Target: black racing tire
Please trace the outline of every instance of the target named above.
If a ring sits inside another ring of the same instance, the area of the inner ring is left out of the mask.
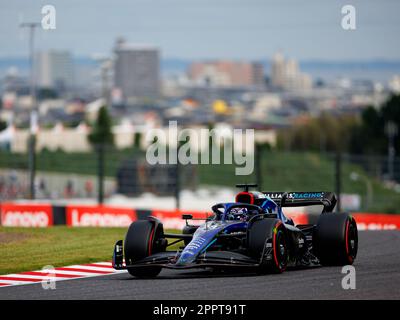
[[[279,219],[261,219],[253,222],[249,225],[247,239],[248,248],[251,256],[256,259],[260,260],[261,264],[259,270],[260,273],[270,272],[273,273],[281,273],[285,271],[288,261],[288,245],[285,226]]]
[[[157,242],[163,235],[163,227],[161,223],[157,223],[154,221],[144,220],[140,220],[132,223],[130,226],[125,237],[124,246],[124,253],[126,266],[127,265],[133,264],[163,249],[156,247]],[[133,276],[140,278],[149,278],[156,277],[161,271],[161,267],[128,267],[127,270]]]
[[[358,247],[358,234],[356,221],[352,216],[347,213],[330,213],[324,213],[319,217],[313,237],[313,250],[322,265],[352,265],[357,255]]]

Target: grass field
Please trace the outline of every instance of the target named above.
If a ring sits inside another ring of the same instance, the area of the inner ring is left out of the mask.
[[[7,274],[17,272],[38,270],[47,265],[56,267],[93,262],[106,261],[110,261],[112,257],[113,247],[116,241],[125,238],[126,228],[73,228],[62,226],[56,226],[48,228],[30,228],[0,227],[0,274]]]
[[[262,189],[271,191],[284,190],[306,190],[310,191],[317,190],[335,191],[335,161],[330,157],[311,152],[284,152],[263,150],[260,159],[260,163],[262,182]],[[384,187],[381,182],[369,176],[359,165],[343,162],[342,169],[342,193],[359,194],[362,198],[362,211],[378,212],[399,213],[400,199],[399,194]],[[41,171],[96,175],[97,171],[96,153],[65,153],[60,151],[54,152],[44,151],[37,154],[37,169]],[[235,176],[235,165],[197,165],[197,180],[200,185],[208,185],[233,187],[237,183],[256,182],[255,172],[250,176]],[[136,150],[114,150],[106,153],[105,176],[114,177],[122,161],[144,155]],[[28,157],[24,154],[13,154],[5,152],[0,152],[0,168],[28,169]],[[371,184],[373,193],[369,208],[365,208],[367,189],[365,179]],[[351,172],[356,172],[363,177],[362,181],[354,181],[350,179]],[[181,181],[182,188],[189,184],[187,181]]]
[[[331,157],[325,156],[310,152],[293,152],[289,153],[264,151],[261,156],[261,171],[262,189],[270,191],[302,191],[300,190],[311,191],[319,190],[328,191],[335,191],[335,162]],[[400,198],[399,194],[384,187],[381,182],[368,176],[362,167],[348,162],[343,162],[342,167],[342,193],[355,194],[361,195],[362,206],[362,210],[374,212],[400,213]],[[235,175],[235,165],[199,165],[199,179],[201,184],[212,185],[230,186],[231,187],[238,183],[249,182],[256,182],[255,174],[249,177]],[[365,207],[367,188],[364,179],[368,181],[372,187],[372,200],[368,208]],[[353,171],[363,177],[362,181],[354,181],[349,177]]]
[[[67,153],[60,151],[47,151],[45,150],[36,154],[36,167],[38,171],[47,171],[65,173],[69,173],[93,175],[97,175],[97,154],[94,152],[89,153],[85,152]],[[118,167],[121,161],[128,158],[133,158],[140,154],[144,154],[134,149],[132,150],[110,150],[106,152],[105,173],[106,176],[115,176]],[[12,153],[0,151],[0,168],[28,169],[28,155],[20,153]]]

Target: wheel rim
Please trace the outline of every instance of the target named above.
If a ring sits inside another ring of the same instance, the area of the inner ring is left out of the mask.
[[[275,263],[279,270],[283,271],[286,267],[287,263],[287,250],[286,241],[283,233],[282,230],[278,230],[275,236],[275,243],[274,247],[275,259]]]
[[[352,263],[357,253],[358,245],[358,238],[357,227],[353,219],[351,218],[347,221],[346,226],[346,252],[348,259],[349,262]]]

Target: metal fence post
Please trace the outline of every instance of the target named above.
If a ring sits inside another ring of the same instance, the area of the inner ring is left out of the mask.
[[[97,145],[98,161],[98,203],[99,205],[103,204],[104,200],[104,145],[105,144],[101,143]]]
[[[180,210],[180,187],[181,189],[180,182],[180,173],[179,154],[180,145],[178,142],[178,145],[176,149],[177,157],[176,156],[177,161],[176,166],[175,185],[175,192],[174,197],[175,195],[176,210]]]
[[[338,150],[336,153],[335,166],[335,191],[337,196],[337,200],[336,211],[340,212],[341,210],[341,195],[342,183],[341,179],[342,171],[341,173],[342,160],[342,156],[341,151]]]
[[[36,196],[35,191],[35,183],[36,163],[36,154],[35,150],[36,142],[36,137],[35,135],[31,133],[28,139],[28,147],[29,159],[28,163],[29,169],[29,199],[34,200]]]
[[[262,178],[261,158],[262,147],[261,145],[257,143],[255,146],[255,167],[256,183],[260,191],[261,190],[263,189],[262,184],[263,183]]]

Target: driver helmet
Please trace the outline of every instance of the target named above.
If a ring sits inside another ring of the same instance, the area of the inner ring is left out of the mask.
[[[229,213],[227,217],[227,220],[235,220],[246,221],[248,213],[248,212],[247,208],[232,208]]]

